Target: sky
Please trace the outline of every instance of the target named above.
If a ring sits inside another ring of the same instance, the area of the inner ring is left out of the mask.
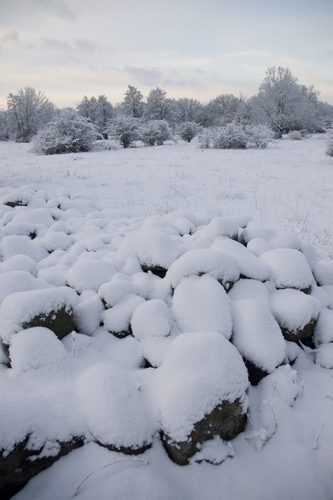
[[[333,0],[81,0],[0,0],[0,108],[6,109],[6,97],[27,85],[40,90],[58,107],[74,106],[85,96],[106,95],[112,104],[122,101],[128,84],[135,86],[146,96],[152,88],[158,86],[166,91],[169,98],[191,97],[205,103],[223,93],[243,94],[249,97],[257,92],[268,68],[274,66],[290,68],[301,84],[314,86],[320,92],[320,99],[333,105]]]

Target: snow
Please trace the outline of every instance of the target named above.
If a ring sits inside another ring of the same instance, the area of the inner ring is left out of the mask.
[[[0,274],[0,305],[5,298],[10,295],[16,292],[20,292],[39,289],[48,288],[48,284],[43,279],[39,279],[32,276],[29,272],[17,270],[18,271],[8,271],[4,273]]]
[[[314,339],[317,344],[333,342],[333,310],[326,308],[322,308],[320,312],[318,320],[315,326],[314,333]]]
[[[168,436],[176,441],[184,441],[193,429],[194,424],[212,411],[222,401],[232,402],[239,398],[242,403],[244,412],[247,408],[247,397],[245,393],[248,383],[247,371],[241,357],[237,351],[227,339],[215,332],[189,332],[180,335],[172,342],[167,350],[162,364],[157,370],[156,379],[158,405],[161,415],[163,430]]]
[[[81,498],[117,499],[221,499],[221,494],[234,499],[278,500],[284,498],[331,500],[333,493],[331,466],[333,461],[332,400],[332,320],[331,288],[333,284],[332,199],[329,188],[333,180],[332,160],[325,156],[323,134],[301,141],[277,141],[265,150],[237,151],[200,150],[195,143],[168,144],[158,147],[40,157],[30,154],[29,145],[0,142],[2,182],[11,186],[0,188],[0,197],[25,201],[29,206],[0,206],[0,279],[3,293],[8,293],[1,307],[1,334],[9,345],[12,367],[8,368],[7,349],[0,342],[0,448],[6,452],[29,435],[29,446],[42,456],[56,455],[60,442],[82,435],[87,443],[32,479],[16,497],[20,500],[68,500],[76,494]],[[229,444],[215,438],[203,445],[187,467],[179,467],[170,460],[159,438],[164,416],[175,436],[183,436],[200,416],[230,389],[230,395],[243,394],[244,409],[248,407],[249,419],[245,430]],[[64,304],[73,308],[76,333],[59,341],[51,331],[41,328],[22,330],[21,322],[46,303]],[[315,350],[284,341],[272,314],[275,299],[292,326],[321,309],[315,328]],[[272,372],[255,387],[247,387],[247,374],[232,331],[242,332],[244,353],[255,353],[262,365],[264,357]],[[216,252],[237,271],[234,286],[227,294],[218,282],[217,267],[210,265]],[[137,456],[128,456],[99,446],[94,439],[139,446],[146,441],[152,443],[152,448]],[[141,265],[165,267],[168,271],[164,279],[142,270]],[[78,263],[74,278],[81,295],[67,286],[66,276]],[[117,338],[107,330],[117,327],[140,336]],[[88,270],[90,263],[103,262],[96,275]],[[246,247],[228,239],[239,233],[240,243],[248,239]],[[171,276],[178,263],[182,263],[173,286]],[[291,312],[282,296],[293,295]],[[311,288],[310,296],[289,288]],[[270,270],[265,284],[260,269]],[[192,253],[202,252],[192,267]],[[102,277],[104,262],[111,273]],[[31,289],[37,282],[48,288]],[[237,373],[244,385],[236,386]],[[65,288],[70,296],[61,297]]]
[[[329,345],[323,344],[319,345],[316,351],[316,353],[315,362],[322,367],[331,370],[333,369],[333,343],[327,344]],[[333,395],[329,397],[333,397]]]
[[[200,276],[191,276],[183,279],[174,292],[172,310],[178,326],[182,332],[187,332],[191,331],[196,332],[217,332],[229,339],[231,337],[232,323],[229,299],[224,289],[214,278],[207,274]]]

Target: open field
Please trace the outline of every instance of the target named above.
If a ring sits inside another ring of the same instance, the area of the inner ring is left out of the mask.
[[[257,222],[279,229],[295,232],[301,239],[315,245],[322,258],[333,257],[333,160],[325,155],[325,136],[320,134],[302,141],[282,140],[270,145],[264,150],[200,150],[196,143],[170,143],[163,146],[134,148],[123,150],[49,156],[37,156],[29,152],[31,145],[0,142],[1,186],[19,187],[28,183],[53,193],[60,187],[64,187],[74,194],[90,195],[103,207],[112,207],[138,215],[161,214],[184,208],[196,213],[205,210],[212,210],[217,214],[225,216],[249,213]]]

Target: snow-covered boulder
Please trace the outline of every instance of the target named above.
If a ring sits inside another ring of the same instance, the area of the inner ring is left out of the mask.
[[[131,293],[126,295],[113,307],[102,312],[102,320],[106,329],[111,333],[120,338],[122,338],[130,334],[131,334],[131,320],[135,310],[146,301],[142,297]]]
[[[268,304],[256,300],[246,299],[234,301],[232,304],[232,312],[233,326],[232,341],[235,346],[244,359],[249,372],[249,377],[252,385],[256,385],[263,377],[272,372],[284,361],[285,355],[285,343],[279,326],[270,311]]]
[[[281,289],[286,288],[293,288],[308,292],[310,290],[310,286],[315,283],[311,270],[304,254],[297,250],[288,248],[279,248],[262,253],[259,257],[266,265],[269,269],[271,273],[271,276],[277,288]]]
[[[167,350],[162,365],[157,369],[156,378],[156,385],[159,411],[160,411],[164,445],[170,457],[177,463],[181,465],[187,464],[190,457],[198,450],[197,445],[211,439],[215,434],[226,440],[232,439],[244,429],[247,407],[247,397],[245,392],[248,386],[247,372],[241,357],[234,346],[222,336],[214,332],[201,333],[189,332],[180,335],[172,342]]]
[[[125,257],[130,255],[134,255],[138,258],[142,268],[146,272],[150,271],[163,278],[167,270],[172,263],[181,255],[182,251],[181,245],[176,238],[155,229],[148,231],[144,230],[140,231],[133,231],[128,234],[118,248],[118,253]]]
[[[270,272],[267,266],[257,257],[246,249],[242,244],[232,240],[232,239],[219,237],[215,240],[212,246],[213,249],[220,251],[232,258],[237,263],[241,277],[246,278],[254,279],[262,281],[266,281],[270,279]]]
[[[233,258],[220,252],[210,249],[195,249],[188,251],[171,264],[166,276],[174,289],[179,285],[183,278],[195,275],[209,274],[217,280],[228,290],[232,287],[233,283],[239,279],[239,269]]]
[[[10,343],[13,335],[24,329],[40,326],[48,328],[54,332],[61,339],[73,331],[73,308],[77,301],[77,293],[68,287],[58,287],[58,288],[35,290],[14,293],[8,296],[4,299],[0,308],[0,335],[5,343]]]
[[[129,372],[109,363],[99,363],[83,371],[77,379],[76,384],[76,392],[79,411],[82,411],[87,423],[89,431],[95,441],[111,450],[131,454],[138,454],[149,448],[156,430],[143,394],[139,390]]]
[[[0,254],[4,261],[14,256],[19,255],[24,255],[29,257],[35,261],[35,262],[39,262],[48,256],[48,253],[46,249],[36,244],[35,240],[31,240],[29,236],[19,235],[10,235],[3,238],[0,244]]]
[[[42,367],[57,367],[68,357],[68,353],[62,343],[51,330],[43,327],[36,327],[24,330],[13,336],[9,350],[11,365],[17,375],[23,374],[33,370],[37,370]]]
[[[317,321],[321,308],[319,300],[298,290],[290,289],[278,290],[271,294],[270,300],[271,302],[271,308],[273,315],[280,326],[285,340],[294,341],[309,339],[313,333],[315,322]]]
[[[191,276],[183,279],[174,292],[172,310],[175,319],[181,332],[209,332],[214,331],[219,333],[229,340],[232,330],[232,321],[230,307],[230,301],[224,289],[213,277],[208,274],[200,276]]]
[[[136,308],[131,319],[131,329],[134,337],[139,340],[143,340],[147,337],[164,337],[168,336],[172,327],[172,318],[170,310],[166,303],[160,299],[154,299],[144,302]]]
[[[11,294],[17,292],[21,292],[30,290],[43,289],[48,288],[48,284],[44,280],[33,277],[29,272],[17,270],[18,271],[9,271],[4,273],[0,273],[0,305],[5,298]]]
[[[88,259],[81,259],[70,268],[66,274],[66,278],[68,285],[75,289],[78,293],[82,293],[85,290],[92,289],[97,291],[101,285],[111,280],[112,277],[116,272],[114,268],[109,262],[102,260],[97,260],[92,258]]]

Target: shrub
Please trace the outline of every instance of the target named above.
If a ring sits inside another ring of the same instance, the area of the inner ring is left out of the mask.
[[[122,115],[118,115],[117,117],[109,121],[107,125],[106,130],[109,139],[112,139],[120,143],[123,148],[127,148],[132,145],[134,141],[140,139],[140,135],[139,130],[141,123],[142,123],[140,119],[129,116]]]
[[[186,122],[181,123],[177,126],[176,130],[181,139],[185,141],[190,142],[201,131],[201,127],[196,123],[194,122],[188,121]]]
[[[252,126],[248,125],[245,127],[245,131],[248,137],[247,148],[254,148],[265,149],[269,142],[274,142],[274,133],[271,129],[266,126],[262,125],[254,125]]]
[[[333,157],[333,131],[330,131],[328,134],[327,146],[326,150],[326,154]]]
[[[297,130],[293,130],[288,133],[288,139],[293,140],[302,140],[302,134],[301,132]]]
[[[163,120],[152,120],[142,124],[139,128],[138,133],[138,138],[143,141],[146,146],[163,145],[164,141],[172,139],[172,134],[169,127],[167,121]]]
[[[74,152],[85,152],[91,150],[95,141],[100,135],[97,130],[96,126],[91,123],[88,119],[80,116],[73,110],[64,110],[54,119],[41,129],[33,139],[33,152],[45,155],[60,154]]]
[[[273,141],[274,134],[270,129],[263,125],[247,126],[243,127],[234,123],[230,123],[223,127],[218,127],[207,129],[199,138],[199,144],[201,148],[228,149],[247,149],[258,148],[262,149],[266,148],[269,142]]]

